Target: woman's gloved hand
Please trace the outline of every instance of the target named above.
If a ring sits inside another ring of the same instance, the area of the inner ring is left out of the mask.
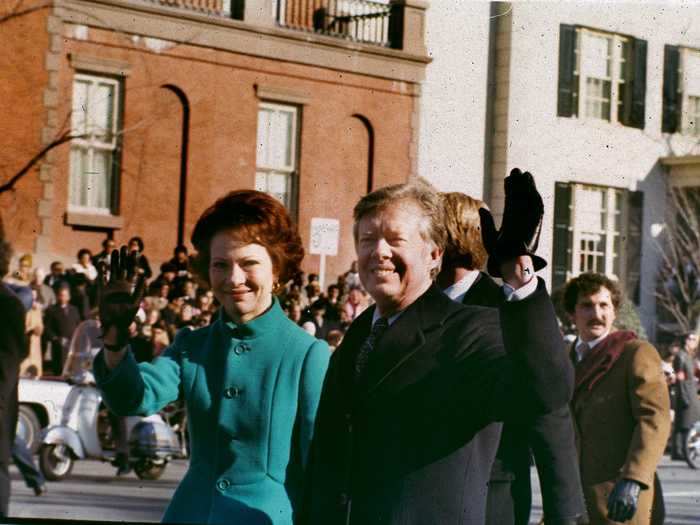
[[[134,321],[145,287],[145,283],[142,275],[136,273],[136,263],[140,254],[136,252],[128,253],[126,247],[122,246],[120,251],[114,250],[111,255],[109,275],[108,280],[105,274],[106,264],[102,263],[99,268],[98,283],[99,313],[102,330],[102,335],[106,350],[120,351],[127,343],[129,338],[129,327]]]

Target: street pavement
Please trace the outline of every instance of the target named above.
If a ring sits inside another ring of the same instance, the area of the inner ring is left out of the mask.
[[[101,520],[133,522],[158,522],[178,482],[185,473],[187,461],[177,460],[169,464],[161,479],[154,481],[140,481],[133,474],[120,478],[114,476],[115,469],[108,464],[92,461],[78,461],[70,477],[62,482],[49,482],[47,494],[37,498],[24,484],[17,470],[12,466],[12,497],[9,517],[28,518],[47,518],[71,520]],[[672,462],[665,457],[659,469],[665,497],[668,525],[700,525],[700,471],[693,471],[681,462]],[[532,523],[537,523],[541,514],[541,501],[535,469],[532,469],[534,489]]]

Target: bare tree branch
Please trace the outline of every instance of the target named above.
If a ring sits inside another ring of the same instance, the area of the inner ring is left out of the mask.
[[[74,135],[68,130],[67,130],[45,146],[28,161],[10,180],[0,186],[0,194],[12,190],[15,184],[34,167],[37,163],[41,161],[48,152],[57,147],[76,138],[84,137],[81,135]]]

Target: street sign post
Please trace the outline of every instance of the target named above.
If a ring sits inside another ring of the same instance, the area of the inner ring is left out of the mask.
[[[325,256],[336,256],[338,251],[340,227],[339,220],[330,218],[312,218],[310,230],[310,243],[309,254],[320,254],[320,259],[319,280],[322,292],[324,290],[325,280]]]

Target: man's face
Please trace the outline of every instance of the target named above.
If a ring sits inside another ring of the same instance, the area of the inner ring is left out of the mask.
[[[593,294],[585,296],[579,295],[572,318],[577,328],[580,338],[586,342],[594,340],[602,336],[611,330],[616,314],[610,291],[605,287],[601,287],[598,291]]]
[[[57,303],[61,305],[65,305],[69,303],[70,299],[70,291],[66,288],[63,288],[59,289],[56,295]]]
[[[54,276],[59,276],[63,275],[64,271],[64,268],[62,264],[56,264],[51,266],[51,271]]]
[[[112,251],[116,249],[116,243],[112,240],[110,240],[105,243],[105,251],[108,255],[112,253]]]
[[[686,351],[690,353],[694,352],[698,347],[699,342],[699,338],[697,334],[693,333],[686,336],[685,347]]]
[[[390,315],[407,307],[428,289],[432,281],[431,270],[439,265],[441,254],[439,249],[432,243],[424,239],[421,234],[425,227],[427,219],[418,205],[409,201],[394,203],[383,209],[360,218],[357,229],[356,247],[360,279],[363,285],[376,302],[380,313],[385,316]]]

